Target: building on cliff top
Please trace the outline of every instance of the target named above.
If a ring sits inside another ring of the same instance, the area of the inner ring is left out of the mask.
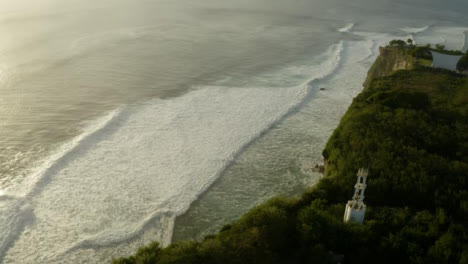
[[[344,222],[348,223],[349,222],[355,222],[361,224],[363,223],[366,209],[366,206],[363,201],[365,196],[364,195],[365,190],[367,185],[366,184],[367,177],[369,172],[368,169],[360,168],[357,174],[357,182],[355,185],[355,192],[352,199],[348,201],[345,212],[344,217]]]

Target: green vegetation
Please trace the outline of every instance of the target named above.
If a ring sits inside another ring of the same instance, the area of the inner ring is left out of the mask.
[[[445,50],[445,46],[437,46],[437,49],[431,49],[430,44],[424,46],[420,46],[414,45],[412,40],[408,39],[406,42],[402,40],[396,39],[397,40],[392,40],[389,44],[384,50],[387,54],[390,51],[395,54],[398,54],[400,60],[406,61],[407,66],[402,69],[411,69],[414,67],[431,67],[432,65],[433,59],[431,51],[435,51],[443,53],[459,53],[459,51],[449,51]],[[392,65],[399,65],[392,59],[385,58],[386,62]],[[379,75],[379,77],[389,75],[388,74],[384,75]],[[374,66],[379,66],[378,64],[374,64]],[[394,69],[390,72],[392,72],[398,69]],[[376,75],[371,77],[377,77]],[[369,83],[367,81],[366,85]]]
[[[436,44],[436,50],[439,51],[444,51],[445,49],[445,45],[440,44]]]
[[[415,46],[410,50],[411,55],[415,58],[415,65],[418,66],[427,67],[431,67],[432,65],[433,59],[432,54],[430,51],[430,49],[424,46]]]
[[[406,69],[404,70],[412,69],[416,67],[415,63],[418,62],[419,59],[415,57],[414,53],[417,49],[413,46],[407,46],[404,41],[400,41],[395,40],[391,42],[392,44],[384,48],[380,46],[379,51],[380,55],[376,59],[376,60],[370,69],[366,80],[363,85],[367,87],[373,78],[382,77],[388,76],[397,70]],[[432,65],[432,56],[430,52],[425,51],[429,53],[430,59]],[[422,50],[420,55],[428,56]],[[425,59],[425,57],[421,57],[421,59]]]
[[[431,67],[433,62],[432,60],[421,58],[417,58],[415,64],[419,66],[426,67]]]
[[[436,44],[435,48],[431,48],[430,43],[424,46],[420,46],[414,45],[413,41],[409,38],[406,42],[402,40],[396,39],[390,42],[386,49],[393,48],[398,49],[401,53],[405,54],[409,54],[415,58],[414,66],[419,67],[431,67],[433,59],[431,52],[432,51],[448,55],[464,55],[463,51],[455,50],[447,50],[445,45],[440,44]],[[467,69],[467,62],[462,62],[462,68],[464,64]]]
[[[418,47],[414,47],[410,52],[415,58],[424,59],[432,61],[433,60],[432,55],[429,48],[428,48],[424,46],[416,46]]]
[[[467,71],[468,69],[468,53],[466,54],[461,58],[457,64],[457,70],[460,71]]]
[[[235,222],[222,228],[218,234],[206,237],[202,242],[187,241],[175,243],[163,249],[156,243],[140,249],[135,256],[114,260],[114,264],[149,263],[332,263],[342,254],[346,263],[468,263],[468,120],[468,78],[449,71],[427,68],[417,68],[412,70],[401,70],[389,76],[372,79],[361,94],[355,98],[352,104],[329,140],[323,152],[327,166],[324,178],[300,198],[276,198],[251,210]],[[342,223],[345,204],[352,196],[358,167],[369,166],[371,172],[366,193],[367,214],[363,225]]]
[[[395,39],[395,40],[390,41],[389,46],[392,47],[404,47],[408,46],[407,42],[404,41],[399,39]]]
[[[431,48],[431,46],[432,45],[428,44],[424,47],[427,48],[429,50],[444,54],[449,55],[462,55],[464,54],[462,51],[458,50],[447,50],[445,45],[441,44],[437,44],[435,45],[435,49]]]
[[[430,49],[439,53],[440,53],[448,55],[463,55],[465,54],[461,51],[457,50],[453,50],[439,49],[435,48],[437,49]],[[444,46],[443,46],[444,48],[446,47]]]

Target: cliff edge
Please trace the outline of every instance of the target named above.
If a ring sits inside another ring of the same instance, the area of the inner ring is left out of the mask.
[[[363,85],[366,87],[369,85],[372,79],[380,77],[388,76],[398,70],[408,70],[413,69],[415,64],[413,56],[409,54],[409,50],[404,48],[394,47],[379,47],[379,55],[376,60],[372,66],[369,70],[366,80]]]

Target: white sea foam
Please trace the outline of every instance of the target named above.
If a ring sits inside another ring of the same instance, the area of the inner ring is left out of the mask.
[[[373,44],[369,53],[373,53],[365,57],[368,60],[374,58],[378,55],[378,47],[382,46],[386,46],[391,40],[396,38],[396,36],[389,34],[384,33],[364,32],[353,32],[353,34],[359,36],[364,37],[367,41],[368,45],[369,45],[371,41]]]
[[[427,25],[423,27],[407,27],[401,28],[401,30],[408,33],[413,34],[421,33],[427,31],[430,27],[431,26]]]
[[[25,203],[24,199],[17,197],[11,196],[4,193],[0,198],[0,263],[2,260],[2,258],[5,252],[13,243],[17,237],[19,233],[23,232],[25,226],[33,220],[34,216],[30,207]]]
[[[4,250],[15,241],[6,255],[6,259],[32,263],[48,261],[64,262],[81,250],[113,246],[121,242],[137,238],[152,230],[152,237],[166,244],[170,241],[175,217],[185,211],[195,199],[209,187],[244,147],[303,103],[311,87],[317,88],[314,82],[320,82],[340,70],[343,55],[347,54],[347,43],[339,43],[327,52],[328,59],[311,68],[312,78],[303,85],[287,88],[269,88],[201,87],[181,97],[165,100],[154,100],[113,112],[90,125],[83,134],[65,145],[30,177],[26,188],[14,191],[20,196],[1,200],[3,208],[0,227],[13,227],[3,231],[0,250]],[[372,33],[352,32],[368,39],[352,46],[359,55],[351,56],[347,63],[354,63],[375,57],[377,46],[386,44],[394,36]],[[307,67],[293,68],[302,76],[307,73]],[[27,226],[32,218],[35,224]]]
[[[305,84],[288,88],[269,88],[201,87],[181,97],[165,100],[153,100],[146,103],[117,110],[89,125],[85,133],[66,144],[45,162],[20,190],[14,190],[21,198],[2,201],[8,204],[6,217],[0,219],[2,227],[12,226],[0,248],[4,250],[14,243],[4,259],[30,263],[49,262],[64,262],[84,250],[112,246],[142,237],[150,231],[152,239],[156,238],[165,244],[170,242],[175,217],[186,211],[192,202],[212,184],[241,150],[270,127],[301,106],[314,84],[331,76],[340,68],[347,44],[342,42],[328,50],[326,59],[320,64],[310,68],[312,77]],[[392,38],[386,34],[357,33],[369,39],[366,50],[373,49]],[[299,75],[306,75],[306,67],[302,67]],[[34,224],[27,226],[28,219],[34,219]],[[368,52],[367,57],[375,56],[375,52]],[[25,213],[18,208],[28,208]]]
[[[359,58],[357,62],[361,62],[373,59],[376,55],[377,49],[377,41],[375,40],[370,39],[365,41],[367,54],[366,54],[360,58]]]
[[[347,24],[343,27],[339,29],[338,28],[338,32],[346,33],[347,32],[351,32],[352,28],[356,25],[353,23],[349,23]]]
[[[16,239],[23,230],[25,225],[30,222],[34,217],[33,210],[30,206],[29,200],[34,197],[34,193],[38,192],[43,184],[54,171],[60,168],[60,166],[67,157],[71,153],[91,135],[101,129],[107,126],[114,116],[119,115],[119,110],[116,110],[92,123],[85,130],[85,132],[71,141],[65,144],[52,155],[43,162],[41,166],[37,168],[36,172],[25,180],[21,185],[17,185],[17,189],[2,190],[0,197],[0,262],[6,250]]]
[[[341,43],[332,47],[328,52],[330,58],[317,67],[319,71],[304,85],[286,88],[269,88],[201,87],[183,96],[166,100],[154,100],[113,112],[95,123],[81,136],[66,144],[54,155],[44,163],[28,181],[27,187],[15,191],[21,195],[21,206],[26,205],[34,211],[34,224],[24,227],[24,214],[10,214],[0,225],[5,229],[13,226],[2,249],[4,250],[15,241],[14,245],[8,251],[4,259],[27,263],[39,263],[55,259],[60,263],[76,250],[108,246],[137,237],[150,228],[160,226],[158,237],[166,244],[170,242],[174,217],[186,211],[192,202],[211,185],[241,150],[270,127],[295,110],[307,96],[311,81],[329,76],[339,67],[345,44]],[[18,212],[18,205],[7,200],[9,212]]]
[[[1,253],[9,247],[4,259],[27,263],[56,262],[72,262],[103,247],[114,247],[142,237],[156,238],[165,245],[170,242],[175,217],[186,211],[192,202],[212,184],[247,145],[302,104],[311,91],[317,88],[316,82],[320,83],[341,70],[343,56],[347,55],[348,45],[355,54],[349,58],[347,64],[351,64],[375,57],[378,46],[386,44],[394,36],[364,32],[352,32],[368,39],[358,43],[349,44],[341,42],[328,50],[327,59],[311,68],[312,76],[305,84],[287,88],[272,88],[260,87],[244,88],[211,86],[199,87],[193,91],[180,97],[164,100],[153,100],[113,112],[92,124],[81,136],[66,144],[29,178],[27,188],[13,191],[19,196],[0,199],[2,214],[0,225],[3,229],[0,247]],[[302,77],[307,71],[302,66],[299,72]],[[341,80],[340,85],[347,86],[347,80]],[[292,69],[285,69],[288,75]]]

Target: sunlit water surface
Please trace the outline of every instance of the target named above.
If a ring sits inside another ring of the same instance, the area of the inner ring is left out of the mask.
[[[360,92],[368,69],[377,55],[379,46],[394,38],[412,38],[419,43],[441,43],[452,49],[466,49],[467,28],[465,17],[468,5],[465,1],[351,1],[249,1],[109,1],[7,1],[0,3],[0,198],[0,261],[7,263],[94,263],[133,253],[137,247],[156,239],[166,246],[171,241],[183,239],[200,239],[238,217],[248,209],[275,195],[298,195],[321,178],[311,168],[321,161],[321,150],[354,96]]]

